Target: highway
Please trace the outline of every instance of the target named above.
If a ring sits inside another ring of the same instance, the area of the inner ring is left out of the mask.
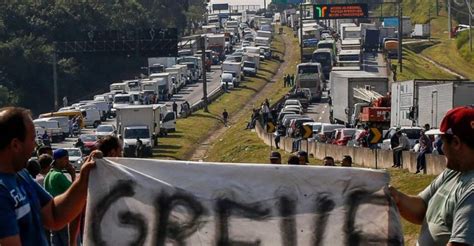
[[[174,99],[178,105],[178,113],[181,108],[181,104],[186,101],[191,105],[192,105],[200,101],[203,97],[203,93],[202,86],[203,88],[202,79],[198,83],[192,84],[187,85],[174,95],[170,101],[159,101],[159,103],[166,103],[169,109],[172,110],[172,103]],[[211,68],[211,72],[206,72],[207,78],[207,92],[208,94],[217,89],[220,85],[221,65],[213,65]],[[66,138],[64,142],[58,143],[53,143],[51,148],[68,148],[72,147],[77,140],[77,138]],[[90,134],[94,133],[94,128],[86,128],[82,129],[82,133],[86,134]],[[115,125],[115,119],[109,119],[102,124],[106,124]]]

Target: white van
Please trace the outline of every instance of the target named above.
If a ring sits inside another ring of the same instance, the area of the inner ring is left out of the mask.
[[[47,118],[42,118],[33,120],[34,127],[39,127],[44,129],[50,137],[52,142],[57,143],[55,142],[60,142],[64,140],[63,134],[63,130],[60,128],[59,123],[58,121],[49,119]]]
[[[59,126],[62,130],[63,134],[63,138],[64,138],[68,137],[69,133],[69,117],[65,116],[54,116],[52,117],[44,118],[40,118],[48,121],[57,121],[59,125]]]
[[[83,116],[84,122],[85,127],[90,126],[94,127],[95,128],[99,125],[101,124],[101,117],[100,113],[98,109],[94,107],[90,107],[94,105],[91,105],[80,108],[80,109]]]

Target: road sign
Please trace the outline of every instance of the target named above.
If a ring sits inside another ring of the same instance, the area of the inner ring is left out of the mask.
[[[380,129],[376,128],[370,128],[370,130],[368,138],[370,144],[376,144],[382,142],[382,131]]]
[[[300,132],[303,139],[307,139],[312,137],[313,133],[312,126],[306,125],[302,125],[300,128]]]
[[[267,134],[268,133],[274,133],[276,130],[276,128],[273,122],[267,122],[266,127]]]
[[[314,8],[313,14],[314,19],[341,19],[364,18],[368,18],[368,7],[366,3],[359,3],[357,4],[317,4],[313,6]]]

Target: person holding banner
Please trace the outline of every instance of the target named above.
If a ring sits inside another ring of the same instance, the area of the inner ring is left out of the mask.
[[[32,178],[27,172],[25,168],[28,160],[35,147],[35,130],[30,111],[19,107],[0,108],[0,222],[0,245],[49,245],[43,229],[59,230],[69,223],[81,213],[86,203],[89,173],[95,165],[94,157],[99,156],[98,152],[94,152],[86,158],[81,168],[79,176],[65,193],[53,198],[38,184]]]
[[[440,129],[432,134],[441,135],[443,147],[447,162],[447,167],[426,189],[416,196],[411,196],[404,194],[393,187],[389,188],[393,198],[399,209],[401,216],[412,223],[422,225],[417,245],[447,245],[451,246],[458,245],[474,245],[474,239],[474,117],[474,108],[465,106],[453,109],[447,112],[441,123]]]

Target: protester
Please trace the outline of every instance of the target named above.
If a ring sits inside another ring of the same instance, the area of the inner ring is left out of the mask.
[[[402,152],[410,149],[410,144],[408,138],[400,131],[398,131],[393,135],[398,138],[398,147],[397,145],[394,149],[393,147],[394,162],[395,162],[393,166],[391,167],[394,167],[401,168],[402,164]]]
[[[25,169],[27,161],[35,147],[35,129],[31,118],[31,114],[27,109],[12,107],[0,108],[0,212],[0,245],[30,245],[47,246],[48,242],[43,228],[55,230],[62,228],[79,215],[85,205],[89,173],[95,165],[93,158],[97,153],[86,158],[81,170],[79,177],[65,193],[53,198],[38,184],[32,179]],[[24,207],[31,208],[20,215],[15,212]]]
[[[368,141],[369,133],[369,128],[368,126],[364,126],[364,130],[358,135],[356,140],[359,146],[362,147],[369,147]]]
[[[342,160],[341,165],[343,167],[351,167],[352,165],[352,160],[351,156],[345,155]]]
[[[123,149],[120,141],[117,137],[113,136],[107,136],[99,140],[98,145],[98,149],[102,152],[104,157],[122,157]]]
[[[66,192],[72,184],[63,172],[64,170],[71,176],[71,180],[74,181],[76,176],[74,167],[69,163],[69,159],[68,152],[63,149],[56,149],[53,153],[53,159],[54,159],[52,168],[45,177],[44,182],[45,189],[54,197],[58,196]],[[69,245],[70,242],[74,242],[76,239],[78,226],[77,222],[69,225],[59,230],[52,231],[51,235],[52,235],[51,241],[53,246]]]
[[[53,162],[53,157],[47,154],[43,154],[39,156],[38,160],[40,167],[40,171],[35,180],[39,184],[43,187],[44,187],[44,180],[46,176],[50,170]]]
[[[294,74],[292,74],[290,79],[291,81],[291,86],[294,87],[295,85],[295,79]]]
[[[38,174],[39,174],[40,170],[40,166],[37,160],[35,159],[32,159],[28,160],[27,166],[26,168],[29,174],[35,179]]]
[[[280,133],[277,131],[275,131],[274,136],[275,136],[274,140],[276,149],[279,149],[280,148],[279,145],[281,138]]]
[[[416,173],[420,173],[420,171],[425,169],[426,165],[426,160],[425,155],[431,153],[432,151],[432,144],[431,139],[424,133],[430,129],[429,123],[428,125],[427,123],[422,131],[421,130],[421,135],[419,139],[419,143],[420,149],[417,158],[417,169]]]
[[[390,192],[399,209],[401,216],[412,223],[422,225],[418,240],[418,245],[474,245],[474,239],[474,125],[474,108],[466,106],[453,109],[447,112],[441,123],[439,130],[443,143],[443,151],[446,157],[447,168],[424,190],[416,196],[407,195],[399,191],[394,187],[390,187]]]
[[[138,137],[136,138],[135,149],[135,157],[140,158],[144,157],[143,156],[143,141]]]
[[[323,162],[324,166],[335,166],[334,158],[330,156],[326,156],[325,158],[324,156]]]
[[[37,155],[38,159],[41,155],[45,154],[49,154],[48,155],[52,156],[53,154],[52,148],[49,146],[43,145],[38,148],[36,152],[37,152]]]
[[[280,153],[276,151],[272,151],[270,155],[270,163],[273,164],[281,164],[281,155]]]
[[[294,155],[290,155],[287,162],[290,165],[300,165],[300,162],[298,156]]]
[[[306,151],[300,151],[298,152],[299,164],[302,165],[308,165],[309,161],[308,154]]]
[[[177,113],[178,109],[178,106],[175,100],[173,100],[172,108],[174,113],[177,115],[178,111]]]
[[[224,125],[226,127],[227,127],[228,119],[228,113],[225,108],[222,114]]]

